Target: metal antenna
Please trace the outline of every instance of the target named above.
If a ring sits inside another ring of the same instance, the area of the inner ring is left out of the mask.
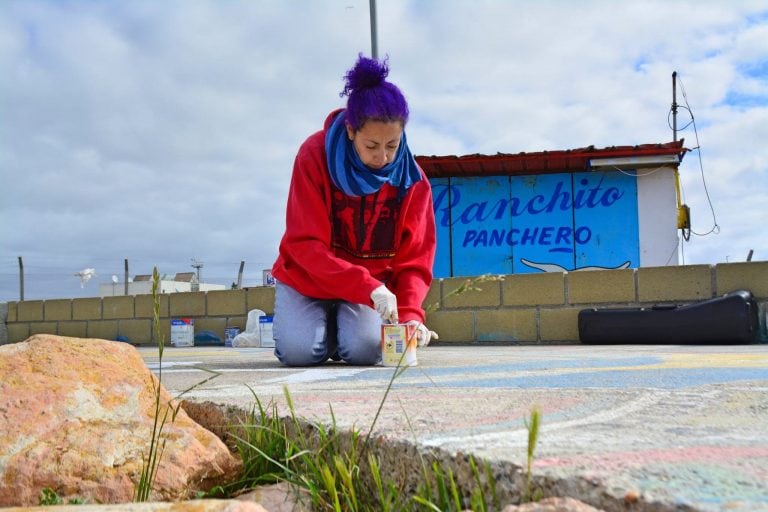
[[[204,267],[204,263],[196,260],[197,259],[193,258],[191,259],[192,263],[191,266],[196,269],[197,274],[197,278],[198,284],[202,282],[201,275],[201,269]]]
[[[672,86],[673,90],[672,101],[672,112],[673,134],[673,142],[677,142],[677,115],[678,105],[676,101],[676,79],[677,73],[675,70],[672,74]]]
[[[19,281],[20,297],[20,301],[23,302],[24,300],[24,268],[22,256],[18,256],[19,274]]]
[[[126,257],[124,260],[124,295],[127,296],[129,291],[129,278],[128,280],[129,272],[129,267],[128,260]]]
[[[238,274],[236,287],[238,288],[236,289],[242,289],[242,280],[245,261],[241,260],[239,269]]]

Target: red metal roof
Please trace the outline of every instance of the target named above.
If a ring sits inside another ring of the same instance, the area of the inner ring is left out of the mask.
[[[449,155],[445,156],[416,156],[415,158],[429,178],[464,176],[481,176],[531,174],[582,171],[587,170],[589,160],[597,158],[613,158],[666,155],[678,154],[681,160],[687,149],[683,147],[684,139],[675,142],[626,146],[614,146],[600,149],[593,146],[577,149],[509,154],[499,153],[495,155],[486,155],[476,154],[460,156]]]

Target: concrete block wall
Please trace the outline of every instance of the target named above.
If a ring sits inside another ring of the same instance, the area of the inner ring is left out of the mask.
[[[6,337],[0,337],[0,344],[22,341],[33,334],[44,333],[85,338],[97,338],[113,340],[123,336],[136,345],[155,344],[154,333],[154,301],[152,295],[137,295],[99,298],[40,300],[4,303],[4,309],[0,306],[0,314],[5,312],[5,322],[1,322]],[[258,309],[272,315],[274,308],[274,289],[269,286],[239,290],[176,293],[159,295],[159,324],[161,336],[169,343],[170,337],[170,322],[172,318],[189,317],[195,319],[195,332],[206,330],[214,331],[223,341],[225,327],[237,327],[245,331],[248,310]]]
[[[613,270],[508,275],[477,282],[472,278],[453,278],[434,281],[424,304],[428,312],[427,326],[439,333],[441,343],[578,343],[578,312],[586,308],[628,307],[697,302],[740,289],[748,289],[754,294],[760,307],[761,333],[766,338],[768,307],[768,261]],[[37,300],[0,304],[0,339],[0,343],[23,341],[32,334],[46,333],[89,338],[115,339],[123,335],[136,345],[153,344],[153,299],[150,295],[77,299]],[[170,318],[190,317],[195,319],[195,332],[210,330],[224,340],[224,328],[231,326],[245,330],[248,310],[259,309],[271,315],[274,311],[274,287],[259,287],[242,290],[174,293],[160,296],[159,325],[164,340],[170,340]],[[472,289],[459,294],[452,293],[468,282]]]
[[[435,282],[425,302],[425,307],[434,310],[428,314],[427,326],[439,333],[441,343],[490,342],[523,343],[578,343],[578,312],[586,308],[639,307],[661,304],[688,304],[716,297],[740,289],[750,290],[758,301],[762,341],[768,341],[768,261],[708,265],[650,267],[635,269],[587,271],[564,273],[519,274],[503,276],[503,280],[472,283],[472,278],[450,278]],[[452,295],[454,291],[469,282],[478,289]]]

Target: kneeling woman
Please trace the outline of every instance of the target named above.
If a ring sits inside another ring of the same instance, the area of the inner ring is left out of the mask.
[[[342,96],[347,96],[347,107],[330,113],[322,130],[312,135],[301,145],[295,160],[287,203],[286,228],[272,272],[276,280],[274,329],[275,355],[285,366],[319,365],[330,358],[356,365],[373,365],[381,361],[380,330],[381,322],[410,323],[416,326],[419,345],[424,346],[437,335],[424,325],[425,313],[421,306],[431,285],[436,239],[430,184],[408,148],[404,131],[410,110],[401,91],[387,79],[388,68],[386,63],[361,56],[353,68],[347,72]]]

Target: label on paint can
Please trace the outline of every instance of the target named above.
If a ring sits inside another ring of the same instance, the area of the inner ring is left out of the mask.
[[[383,324],[381,330],[382,364],[385,366],[417,366],[417,361],[416,350],[417,344],[415,327],[407,324]]]

